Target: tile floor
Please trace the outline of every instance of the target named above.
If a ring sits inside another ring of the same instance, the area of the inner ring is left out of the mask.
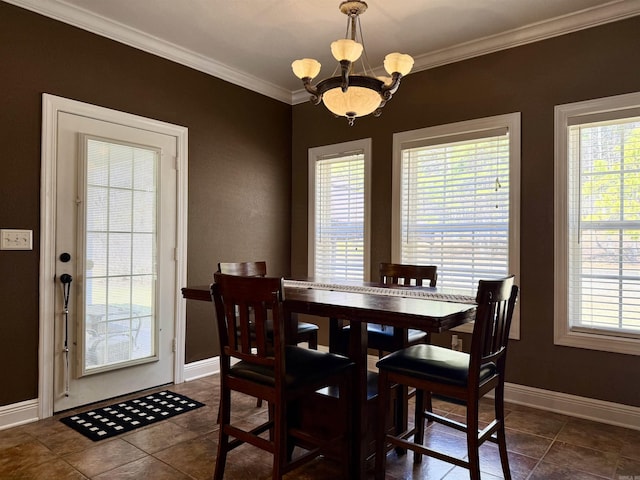
[[[218,379],[215,375],[169,388],[205,403],[205,407],[111,439],[94,443],[60,422],[58,416],[13,428],[0,431],[0,480],[32,479],[159,480],[212,479],[218,437],[216,424]],[[599,479],[640,480],[640,432],[515,405],[508,405],[507,425],[510,462],[513,480],[595,480]],[[387,479],[469,479],[467,470],[426,457],[421,464],[414,466],[411,454],[400,457],[390,452],[387,467]],[[270,456],[252,447],[242,446],[229,455],[225,479],[270,479]],[[429,443],[452,453],[465,453],[464,438],[440,426],[428,427],[426,438]],[[335,479],[339,470],[331,461],[320,459],[288,474],[287,479]],[[502,478],[497,448],[492,444],[485,444],[481,450],[482,480],[493,480]],[[264,409],[256,408],[255,399],[238,396],[235,400],[239,416],[249,423],[264,419]],[[437,401],[435,407],[454,416],[465,413],[459,407]],[[491,404],[487,403],[482,406],[489,410]]]

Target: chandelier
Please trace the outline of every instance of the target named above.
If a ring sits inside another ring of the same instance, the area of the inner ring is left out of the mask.
[[[322,101],[328,110],[339,117],[347,117],[350,126],[354,124],[355,118],[373,114],[377,117],[382,113],[382,109],[399,87],[401,78],[410,72],[414,62],[413,58],[407,54],[391,53],[385,57],[384,68],[391,77],[375,76],[366,57],[359,16],[367,10],[367,4],[363,1],[343,1],[339,7],[341,12],[348,16],[346,37],[331,43],[331,52],[339,64],[332,77],[323,80],[314,86],[311,82],[320,72],[321,65],[317,60],[306,58],[293,61],[292,66],[294,74],[303,81],[304,88],[311,94],[311,102],[316,106]],[[362,73],[356,75],[354,65],[358,58],[362,58]]]

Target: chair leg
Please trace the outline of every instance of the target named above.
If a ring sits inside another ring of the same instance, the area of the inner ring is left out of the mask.
[[[415,405],[414,426],[415,430],[414,435],[414,443],[421,445],[424,445],[424,437],[425,417],[424,413],[425,409],[425,392],[419,389],[416,389],[415,396]],[[414,463],[422,463],[422,454],[414,450]]]
[[[227,453],[228,435],[222,433],[222,429],[220,429],[220,437],[218,447],[215,469],[214,474],[214,480],[222,480],[224,475]]]
[[[287,411],[285,402],[278,402],[278,405],[274,405],[274,416],[273,439],[274,445],[273,472],[272,476],[273,480],[281,480],[284,474],[285,466],[288,461],[288,457],[287,426],[287,417],[286,419]]]
[[[355,473],[356,469],[355,462],[352,461],[353,456],[351,454],[350,449],[353,437],[353,421],[351,405],[350,403],[353,395],[352,389],[353,379],[353,372],[350,370],[341,380],[339,387],[340,403],[342,404],[341,411],[345,427],[345,434],[343,438],[341,450],[343,454],[341,459],[342,467],[341,469],[344,480],[352,479],[352,473]]]
[[[495,390],[495,394],[494,403],[496,419],[500,422],[499,427],[496,433],[497,437],[500,456],[504,479],[507,480],[511,480],[506,441],[506,437],[504,417],[504,385],[500,384]]]
[[[386,467],[386,458],[387,412],[389,408],[389,393],[388,374],[384,371],[380,371],[378,379],[378,412],[377,419],[378,425],[376,437],[375,472],[375,480],[384,480]]]
[[[432,396],[431,392],[424,392],[425,398],[425,408],[427,412],[433,413]],[[429,334],[426,339],[425,344],[429,345],[431,343],[432,336],[433,335]],[[428,423],[429,423],[433,421],[432,419],[428,419]]]
[[[275,413],[275,409],[274,405],[270,402],[269,401],[267,405],[268,413],[268,418],[272,423],[271,422],[271,427],[269,429],[269,441],[273,441],[274,439],[274,427],[275,421],[274,423]]]
[[[317,331],[314,331],[309,334],[308,345],[309,349],[317,350],[318,348],[318,335]]]
[[[221,480],[223,479],[229,443],[229,436],[226,432],[225,426],[230,423],[230,408],[231,404],[230,399],[230,391],[223,386],[221,390],[219,410],[218,412],[219,434],[219,438],[214,476],[214,480]]]
[[[292,402],[287,405],[287,415],[285,427],[285,435],[287,439],[286,458],[288,464],[292,461],[295,444],[293,437],[288,433],[291,428],[296,428],[300,426],[298,420],[300,416],[300,407],[299,402]]]
[[[400,384],[397,385],[396,404],[394,424],[396,428],[396,434],[401,434],[408,429],[408,386]]]
[[[511,476],[506,445],[506,436],[503,424],[497,431],[498,444],[503,474],[505,480],[511,480]]]
[[[467,402],[467,425],[466,429],[470,476],[471,480],[480,480],[479,448],[478,431],[478,400]]]
[[[432,396],[431,392],[423,392],[425,396],[425,401],[424,399],[425,405],[425,410],[433,414]],[[432,422],[431,418],[430,420],[429,418],[428,422]]]

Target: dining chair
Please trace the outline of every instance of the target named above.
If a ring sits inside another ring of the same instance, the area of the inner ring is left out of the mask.
[[[265,261],[256,261],[254,262],[222,262],[218,263],[218,271],[225,274],[244,276],[261,276],[263,277],[267,275],[267,267]],[[297,330],[296,343],[307,343],[309,348],[317,350],[318,346],[318,335],[319,327],[313,323],[303,322],[297,322]]]
[[[342,462],[344,479],[349,477],[350,410],[349,406],[354,363],[343,356],[285,344],[285,332],[287,321],[283,309],[284,292],[282,279],[269,277],[243,277],[216,272],[211,292],[215,305],[220,346],[220,379],[221,385],[219,438],[214,480],[222,480],[228,453],[240,445],[247,443],[273,454],[272,478],[279,480],[286,473],[339,444],[344,455]],[[339,387],[339,398],[343,405],[344,418],[334,418],[344,426],[337,438],[324,438],[301,428],[301,412],[306,404],[304,399],[323,387]],[[271,407],[269,419],[260,425],[247,430],[232,412],[234,405],[231,400],[232,391],[266,399]],[[304,452],[293,457],[294,446],[302,447]]]
[[[389,402],[387,390],[393,383],[416,387],[414,427],[400,434],[389,435],[384,428],[378,428],[376,443],[375,479],[384,479],[387,449],[390,445],[414,451],[414,463],[420,463],[423,454],[469,469],[472,480],[480,480],[479,446],[487,440],[497,442],[504,476],[506,480],[511,478],[508,462],[504,420],[504,379],[509,331],[519,288],[514,284],[514,276],[498,280],[479,280],[476,299],[477,307],[469,354],[433,345],[414,345],[387,355],[377,362],[380,400],[378,416],[382,426],[387,411],[384,407]],[[436,422],[466,433],[468,460],[451,456],[423,446],[425,419]],[[425,406],[425,391],[466,405],[466,424],[436,414]],[[495,389],[494,400],[495,419],[479,432],[479,399]],[[413,442],[408,440],[413,434]]]
[[[367,337],[368,347],[378,351],[379,359],[387,352],[392,352],[408,346],[428,342],[428,333],[415,329],[405,329],[371,323],[367,325]],[[379,267],[379,280],[381,284],[392,286],[397,285],[405,287],[422,287],[427,281],[429,287],[435,287],[437,280],[437,266],[432,266],[386,263],[382,262]],[[332,337],[337,352],[346,351],[349,335],[349,326],[335,321],[332,326],[334,331]]]
[[[256,261],[252,262],[218,262],[218,272],[231,275],[246,276],[263,277],[267,275],[267,267],[265,261]],[[296,321],[297,327],[296,343],[307,343],[309,348],[317,351],[318,345],[318,333],[319,327],[311,323]],[[258,408],[262,406],[262,399],[258,398],[256,404]]]

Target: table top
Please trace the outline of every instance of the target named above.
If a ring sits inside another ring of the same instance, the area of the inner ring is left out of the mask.
[[[285,308],[291,312],[356,321],[382,324],[404,328],[418,328],[424,331],[439,333],[464,323],[473,321],[476,308],[474,304],[445,301],[411,296],[407,297],[361,292],[309,288],[302,285],[293,286],[285,284]],[[205,301],[211,301],[209,284],[182,288],[183,298]]]

